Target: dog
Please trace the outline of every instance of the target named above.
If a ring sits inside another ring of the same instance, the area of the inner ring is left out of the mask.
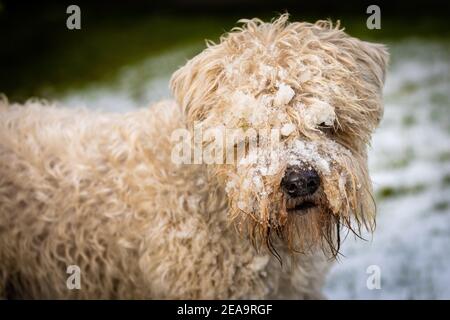
[[[209,42],[207,48],[174,73],[170,84],[175,99],[124,114],[109,114],[78,109],[66,109],[33,99],[22,105],[10,104],[3,97],[0,109],[0,298],[152,299],[320,299],[327,271],[338,256],[342,233],[360,234],[362,229],[373,231],[375,224],[375,206],[367,164],[367,145],[383,114],[382,93],[389,53],[383,45],[365,42],[347,35],[339,26],[327,21],[312,23],[289,22],[285,13],[269,23],[257,19],[241,20],[241,25],[222,36],[217,44]],[[232,159],[210,163],[195,160],[191,153],[181,161],[175,161],[180,149],[179,131],[187,133],[181,146],[205,150],[217,144],[205,136],[196,144],[194,130],[219,128],[242,130],[221,150],[212,151],[218,160]]]

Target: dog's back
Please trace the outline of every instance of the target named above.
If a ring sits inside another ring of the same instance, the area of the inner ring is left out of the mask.
[[[180,109],[172,102],[162,102],[148,109],[122,114],[106,114],[45,106],[38,102],[28,103],[24,106],[8,106],[2,101],[0,112],[0,298],[275,298],[321,298],[319,291],[327,265],[322,254],[300,258],[298,267],[289,264],[282,268],[276,259],[264,253],[258,254],[249,242],[237,235],[226,221],[227,206],[224,191],[208,179],[207,172],[202,165],[175,165],[171,160],[172,145],[171,132],[184,126]],[[79,291],[70,275],[78,270],[81,279]]]
[[[138,248],[140,229],[152,222],[151,210],[139,211],[139,199],[144,191],[151,197],[151,186],[160,178],[154,168],[169,160],[168,127],[164,122],[176,124],[177,113],[167,115],[174,106],[169,103],[125,114],[104,114],[77,109],[66,109],[48,106],[40,102],[28,102],[25,106],[14,105],[10,106],[2,100],[0,109],[0,296],[13,298],[40,297],[90,297],[105,298],[148,297],[152,295],[145,286],[137,265]],[[82,270],[83,290],[67,290],[67,267],[73,264]],[[136,218],[138,214],[143,214],[140,226]]]

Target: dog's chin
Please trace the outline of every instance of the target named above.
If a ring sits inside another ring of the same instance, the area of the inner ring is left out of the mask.
[[[286,204],[286,210],[288,214],[290,214],[300,216],[310,214],[318,210],[319,207],[317,201],[313,199],[307,198],[301,198],[299,199],[287,199]]]

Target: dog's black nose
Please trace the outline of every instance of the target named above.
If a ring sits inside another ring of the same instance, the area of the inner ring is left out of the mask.
[[[289,167],[286,171],[285,175],[281,181],[281,185],[283,189],[289,196],[294,197],[299,197],[304,196],[311,195],[317,190],[320,185],[320,178],[317,172],[313,169],[303,169],[299,167]]]

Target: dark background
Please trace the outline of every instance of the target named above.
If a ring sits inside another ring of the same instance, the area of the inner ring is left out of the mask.
[[[334,1],[314,0],[310,1],[288,0],[269,1],[259,0],[182,0],[148,1],[141,0],[125,1],[32,1],[0,0],[0,93],[4,93],[12,100],[22,101],[31,96],[51,98],[70,89],[83,87],[93,82],[103,82],[113,78],[120,67],[138,62],[147,57],[168,49],[186,44],[198,43],[200,47],[204,39],[217,40],[220,34],[231,28],[238,19],[257,17],[269,20],[280,13],[289,12],[292,20],[340,19],[348,32],[353,35],[365,39],[392,39],[417,36],[431,38],[439,37],[448,38],[450,34],[449,19],[450,1]],[[82,30],[72,32],[66,28],[66,7],[71,4],[78,4],[81,9]],[[366,8],[372,3],[381,6],[382,30],[368,30],[365,25],[367,17]]]

